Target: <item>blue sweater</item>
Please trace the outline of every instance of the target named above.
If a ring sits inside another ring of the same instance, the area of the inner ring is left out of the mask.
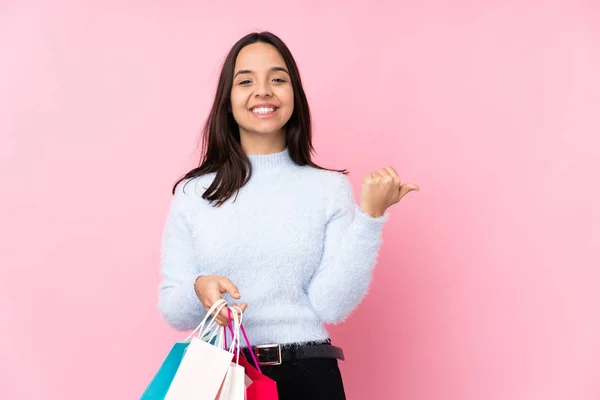
[[[199,275],[219,275],[229,278],[239,289],[242,298],[234,302],[248,304],[243,321],[252,345],[298,343],[324,340],[329,337],[325,324],[334,324],[345,320],[366,295],[382,241],[382,228],[389,215],[375,218],[365,214],[355,202],[351,184],[344,174],[294,164],[286,148],[283,152],[265,155],[249,155],[254,171],[249,183],[221,207],[214,207],[200,197],[214,178],[214,173],[181,182],[172,200],[164,228],[161,256],[162,279],[159,291],[159,309],[166,321],[177,330],[193,330],[207,313],[194,291],[194,282]],[[234,300],[226,294],[224,298],[231,304]]]

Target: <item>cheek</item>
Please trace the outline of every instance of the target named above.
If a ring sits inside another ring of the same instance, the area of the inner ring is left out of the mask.
[[[242,116],[244,112],[245,114],[246,108],[246,102],[244,96],[243,96],[238,93],[232,92],[231,95],[230,100],[231,106],[231,110],[235,118]]]
[[[294,94],[292,90],[288,90],[284,95],[283,93],[284,103],[290,110],[290,114],[293,109],[294,105]]]
[[[232,109],[234,110],[242,108],[244,106],[244,102],[242,98],[239,93],[232,92],[231,95],[230,100]]]

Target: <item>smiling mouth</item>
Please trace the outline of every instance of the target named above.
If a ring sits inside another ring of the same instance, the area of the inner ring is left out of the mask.
[[[255,114],[267,114],[275,112],[278,108],[279,107],[254,107],[256,108],[252,108],[250,111]]]

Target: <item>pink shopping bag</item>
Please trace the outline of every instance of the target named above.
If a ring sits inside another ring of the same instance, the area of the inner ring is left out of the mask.
[[[246,393],[246,400],[278,400],[278,394],[276,382],[262,373],[255,355],[251,352],[252,358],[254,365],[251,364],[242,353],[242,357],[237,359],[238,364],[245,369]],[[239,324],[239,329],[246,342],[248,349],[252,348],[242,323]],[[230,322],[229,328],[232,335],[232,337],[238,337],[238,342],[241,335],[234,333],[236,327],[232,327],[232,319],[231,310],[229,310]],[[237,345],[239,351],[239,341]],[[232,346],[236,346],[235,342]]]

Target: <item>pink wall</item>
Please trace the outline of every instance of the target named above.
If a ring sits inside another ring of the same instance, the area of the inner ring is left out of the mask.
[[[173,181],[195,162],[194,146],[212,96],[219,63],[233,41],[253,29],[272,29],[288,43],[299,62],[315,118],[318,161],[330,166],[350,168],[358,196],[362,174],[373,168],[393,164],[403,177],[422,186],[393,210],[370,296],[346,323],[332,328],[334,340],[346,349],[348,359],[343,368],[350,399],[541,400],[588,400],[600,398],[600,279],[598,190],[600,131],[600,7],[591,1],[533,2],[517,6],[515,2],[400,1],[363,4],[302,2],[292,4],[239,2],[217,7],[215,2],[90,3],[42,0],[0,4],[0,147],[3,194],[0,210],[2,247],[0,393],[1,399],[137,399],[173,341],[183,337],[164,325],[156,310],[159,240]]]

